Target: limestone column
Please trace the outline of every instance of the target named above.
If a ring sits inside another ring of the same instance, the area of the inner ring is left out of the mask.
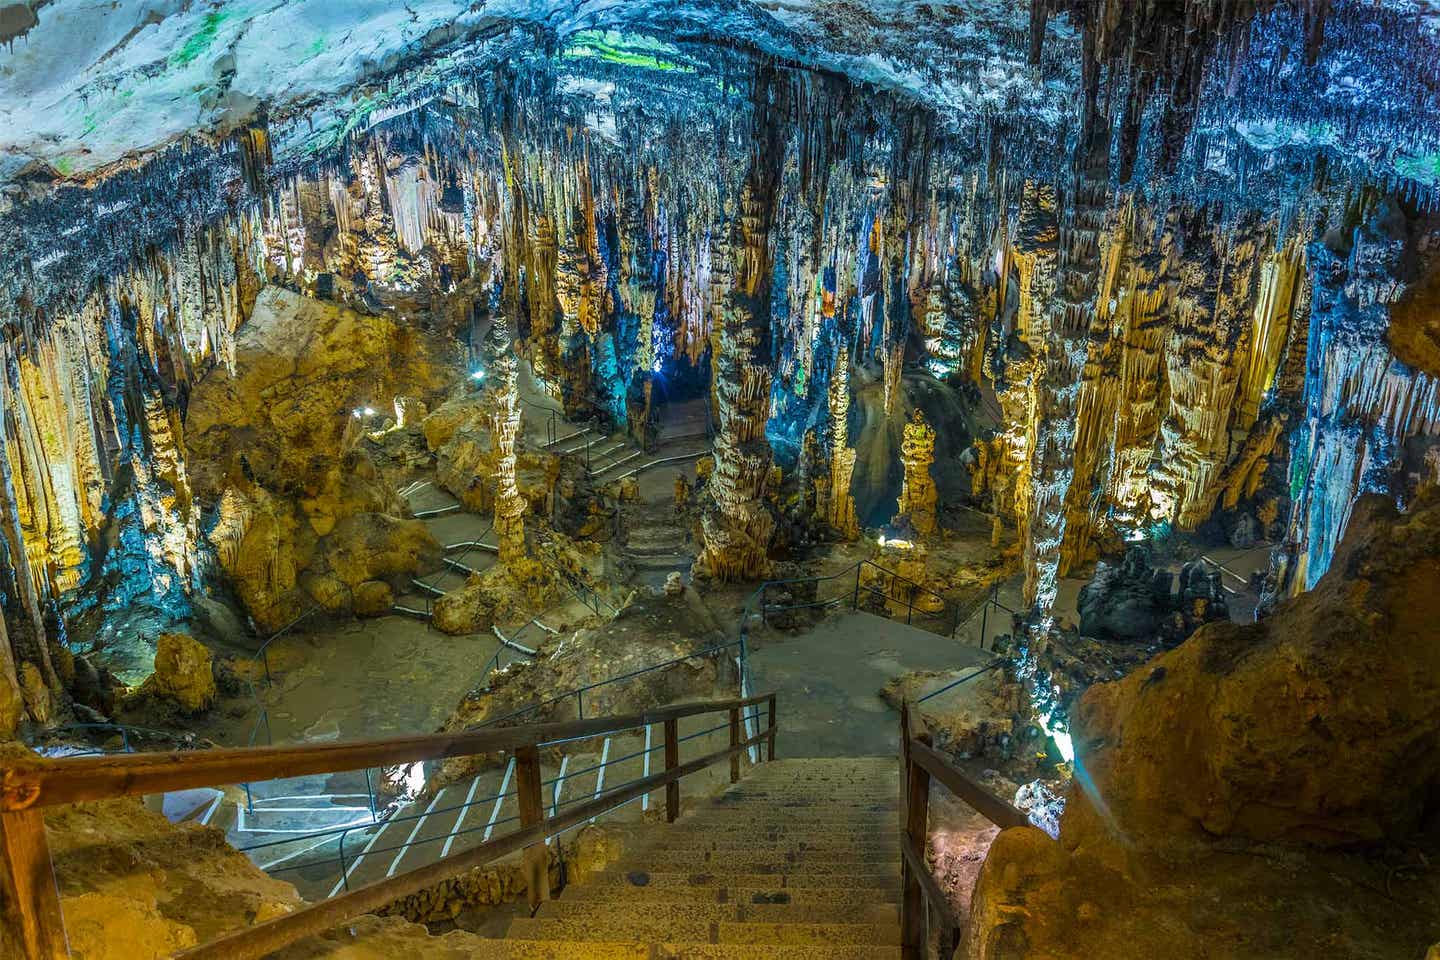
[[[767,501],[773,455],[764,431],[770,414],[771,376],[769,322],[773,272],[770,233],[775,220],[778,185],[784,162],[784,141],[780,127],[788,112],[788,88],[767,72],[756,80],[753,142],[749,170],[741,192],[738,217],[733,228],[734,284],[726,299],[715,372],[715,396],[718,416],[715,449],[716,468],[707,487],[709,497],[701,518],[703,547],[695,566],[719,580],[761,578],[769,567],[768,553],[776,522]]]
[[[908,519],[910,525],[920,537],[931,537],[937,530],[936,513],[937,491],[929,470],[933,463],[936,434],[926,421],[921,410],[916,407],[911,421],[904,426],[901,454],[904,471],[902,489],[898,503],[898,518]]]
[[[487,336],[486,344],[492,387],[492,430],[496,462],[495,466],[496,488],[494,519],[500,561],[508,566],[524,560],[526,553],[524,525],[525,502],[518,490],[516,479],[516,441],[520,427],[521,413],[518,391],[518,364],[514,354],[507,316],[501,315],[496,317]]]
[[[854,539],[859,533],[854,501],[850,491],[856,456],[855,449],[848,447],[848,427],[850,362],[848,349],[843,345],[838,348],[828,390],[828,406],[830,421],[830,477],[826,519],[831,527],[844,539]]]

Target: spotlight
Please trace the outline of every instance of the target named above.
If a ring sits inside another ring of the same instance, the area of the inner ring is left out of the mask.
[[[657,357],[652,364],[652,372],[657,374],[662,371],[662,363],[661,359]]]
[[[469,375],[471,379],[477,381],[483,381],[485,377],[485,373],[484,370],[477,369]]]
[[[359,408],[355,408],[352,412],[354,418],[361,418],[364,412]]]
[[[370,407],[365,407],[364,410],[364,415],[367,417],[372,417],[376,415],[376,411]]]

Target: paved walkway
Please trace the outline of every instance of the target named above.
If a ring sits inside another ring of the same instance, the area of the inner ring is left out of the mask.
[[[756,693],[776,692],[785,706],[776,749],[784,757],[824,757],[896,755],[899,742],[899,716],[878,695],[888,681],[915,670],[951,670],[982,665],[992,658],[975,646],[864,612],[845,610],[832,614],[806,631],[792,635],[771,630],[753,632],[750,653],[751,684]]]

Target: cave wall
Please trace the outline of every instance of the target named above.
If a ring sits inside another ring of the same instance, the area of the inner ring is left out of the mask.
[[[216,369],[236,376],[236,335],[263,283],[446,331],[466,363],[483,362],[464,322],[498,311],[540,387],[576,418],[597,414],[622,428],[655,381],[708,379],[719,437],[701,568],[725,578],[758,576],[773,546],[770,497],[806,442],[817,511],[838,536],[858,534],[852,479],[900,475],[898,463],[856,465],[856,393],[868,383],[865,414],[896,434],[907,421],[905,376],[948,379],[999,413],[975,447],[974,501],[1021,528],[1033,614],[1047,618],[1057,580],[1121,538],[1168,526],[1188,529],[1259,494],[1273,462],[1289,458],[1287,547],[1273,590],[1299,590],[1322,574],[1357,492],[1396,485],[1396,452],[1436,434],[1435,380],[1395,360],[1383,336],[1388,307],[1415,278],[1411,253],[1432,235],[1431,196],[1398,160],[1380,169],[1361,160],[1384,124],[1367,113],[1328,145],[1258,142],[1236,118],[1338,116],[1319,79],[1350,50],[1369,51],[1392,14],[1341,5],[1330,29],[1263,3],[1229,10],[1196,3],[1189,21],[1157,8],[1115,30],[1079,16],[1079,33],[1054,26],[1067,4],[1036,3],[1027,40],[1033,70],[1074,102],[999,100],[968,125],[901,90],[777,64],[731,48],[555,46],[461,77],[432,75],[411,100],[379,101],[326,152],[282,163],[264,124],[245,127],[226,150],[162,157],[101,182],[88,200],[63,191],[9,211],[20,269],[4,277],[4,435],[6,614],[13,657],[58,684],[52,653],[77,611],[148,603],[173,617],[244,539],[223,505],[236,483],[192,478],[215,467],[205,449],[186,454],[186,413],[197,382]],[[1387,212],[1405,228],[1339,255],[1334,238]],[[1405,122],[1391,126],[1396,149],[1421,157],[1427,132]],[[1373,75],[1393,79],[1397,105],[1429,96],[1377,60]],[[1314,69],[1276,72],[1295,40]],[[251,607],[270,625],[292,610],[268,598]],[[285,507],[285,529],[315,523],[316,509]],[[116,203],[135,215],[130,241],[106,212]],[[44,238],[59,231],[76,242],[49,254]],[[175,236],[157,226],[169,212],[183,225]]]

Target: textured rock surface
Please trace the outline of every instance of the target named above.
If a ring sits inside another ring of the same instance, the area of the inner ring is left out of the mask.
[[[191,636],[175,633],[165,633],[158,636],[151,687],[156,695],[173,700],[184,712],[195,713],[207,709],[213,702],[216,695],[216,685],[212,668],[212,658],[208,649]]]
[[[1435,585],[1440,578],[1440,495],[1433,494],[1403,517],[1381,498],[1364,498],[1331,571],[1313,592],[1285,604],[1270,618],[1254,625],[1212,624],[1122,681],[1096,686],[1082,698],[1072,732],[1089,781],[1103,802],[1103,813],[1080,795],[1066,811],[1066,838],[1080,845],[1103,843],[1112,821],[1130,843],[1151,845],[1210,836],[1331,845],[1402,838],[1420,829],[1440,777],[1440,633],[1435,632]]]
[[[163,960],[182,950],[295,910],[303,903],[290,884],[268,877],[226,842],[222,831],[192,822],[174,825],[136,800],[118,800],[53,809],[45,815],[48,838],[55,866],[70,951],[75,960]],[[274,955],[285,960],[314,960],[343,957],[352,960],[381,960],[406,953],[420,957],[474,957],[482,945],[470,934],[458,931],[444,938],[432,938],[424,927],[397,918],[362,917],[335,931],[303,941]],[[0,924],[0,954],[18,957],[19,946],[8,941],[9,928]],[[0,758],[21,755],[21,747],[0,747]]]
[[[1364,498],[1333,566],[1314,592],[1287,602],[1268,621],[1248,626],[1213,624],[1119,682],[1095,685],[1082,699],[1072,726],[1078,761],[1057,844],[1033,829],[1005,831],[992,848],[977,888],[966,947],[970,958],[1193,955],[1224,957],[1417,956],[1440,934],[1440,879],[1418,859],[1435,852],[1435,799],[1440,770],[1440,636],[1433,628],[1436,578],[1440,576],[1440,496],[1433,490],[1402,518],[1384,498]]]
[[[724,635],[694,589],[680,594],[637,597],[609,621],[543,645],[535,662],[513,664],[488,676],[486,687],[472,692],[457,707],[444,730],[463,730],[515,714],[506,724],[576,719],[580,710],[574,698],[550,699],[579,687],[668,662],[724,642]],[[733,671],[724,655],[701,657],[586,692],[585,716],[624,715],[686,699],[702,699],[733,688]],[[461,778],[487,758],[461,758],[445,762],[433,786]]]
[[[362,434],[397,396],[433,394],[445,381],[415,333],[387,318],[367,316],[272,286],[261,292],[252,314],[237,334],[232,367],[218,367],[194,388],[186,418],[187,458],[197,464],[196,492],[217,517],[207,537],[247,610],[263,630],[275,630],[315,603],[334,613],[352,610],[354,589],[363,582],[430,569],[438,562],[438,546],[420,524],[397,519],[403,507],[367,451]]]

